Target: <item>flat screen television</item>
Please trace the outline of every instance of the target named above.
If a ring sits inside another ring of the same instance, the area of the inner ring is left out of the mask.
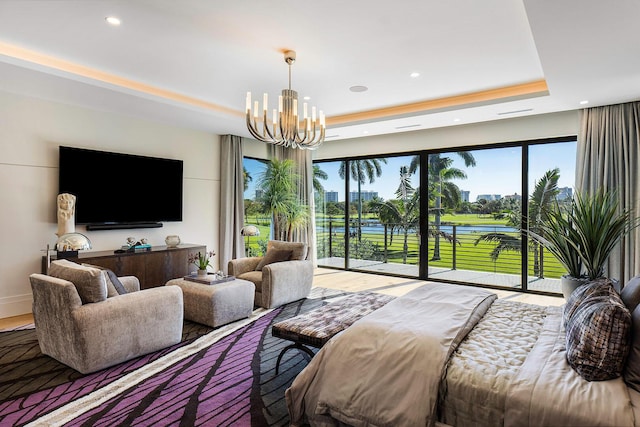
[[[76,196],[76,224],[87,224],[88,229],[160,227],[162,221],[182,221],[183,191],[183,161],[177,160],[59,146],[59,193],[70,193]]]

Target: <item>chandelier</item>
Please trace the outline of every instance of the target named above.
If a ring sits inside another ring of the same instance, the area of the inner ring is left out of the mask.
[[[278,99],[278,109],[273,109],[271,128],[267,121],[268,107],[268,94],[263,94],[262,123],[262,133],[258,129],[260,111],[258,101],[254,101],[252,114],[251,92],[247,92],[246,101],[246,122],[249,131],[254,138],[260,141],[286,147],[305,149],[317,149],[325,139],[325,117],[321,109],[316,115],[316,106],[311,107],[311,113],[309,117],[307,102],[303,103],[303,113],[302,120],[299,119],[297,92],[291,89],[291,66],[296,60],[296,51],[285,51],[284,58],[289,67],[289,88],[282,90],[282,94]]]

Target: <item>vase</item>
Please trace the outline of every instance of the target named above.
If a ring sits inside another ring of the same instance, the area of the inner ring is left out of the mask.
[[[168,248],[174,248],[179,245],[181,241],[178,235],[169,235],[165,237],[165,242]]]
[[[561,280],[562,292],[565,300],[568,300],[571,293],[580,286],[589,282],[590,281],[588,277],[583,277],[577,278],[572,276],[566,275],[562,275]]]
[[[207,270],[205,269],[198,269],[197,275],[198,274],[200,276],[204,276],[208,274]]]

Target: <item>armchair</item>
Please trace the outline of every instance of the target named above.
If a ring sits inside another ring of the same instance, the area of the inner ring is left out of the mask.
[[[38,341],[42,352],[84,374],[94,372],[139,356],[179,343],[181,339],[183,320],[183,298],[179,287],[162,287],[139,291],[139,280],[132,276],[119,278],[128,293],[107,298],[106,272],[94,268],[81,266],[68,261],[55,261],[49,270],[50,275],[32,274],[30,279],[33,295],[33,313]]]
[[[267,245],[267,252],[264,257],[251,257],[232,260],[228,262],[228,273],[238,278],[253,282],[256,286],[254,303],[264,308],[272,308],[307,297],[311,289],[313,281],[313,263],[306,259],[308,247],[305,243],[275,241],[270,240]]]

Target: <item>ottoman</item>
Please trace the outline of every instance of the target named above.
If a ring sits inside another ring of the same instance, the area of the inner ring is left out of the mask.
[[[202,284],[178,278],[167,282],[166,286],[177,286],[182,289],[184,305],[184,318],[192,321],[210,326],[214,328],[250,316],[253,310],[255,290],[255,285],[251,282],[245,280],[237,279],[228,282],[213,284]]]

